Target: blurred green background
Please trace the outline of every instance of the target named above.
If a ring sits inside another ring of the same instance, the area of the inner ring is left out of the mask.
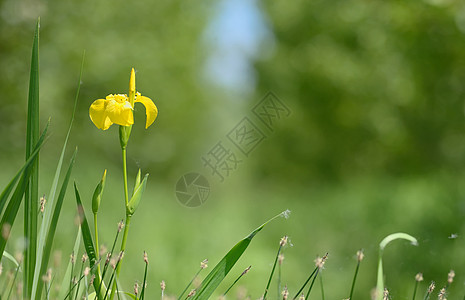
[[[76,145],[80,149],[73,177],[89,210],[92,193],[104,169],[108,169],[106,191],[100,211],[101,238],[107,245],[112,242],[118,221],[124,217],[121,164],[117,125],[104,132],[96,128],[87,117],[91,102],[112,93],[127,93],[130,67],[137,69],[137,90],[155,101],[160,113],[154,124],[146,131],[144,109],[136,106],[134,126],[128,151],[129,177],[132,181],[139,167],[150,174],[148,189],[132,223],[124,265],[123,287],[130,291],[135,280],[142,281],[143,269],[142,251],[148,251],[150,263],[148,292],[151,299],[159,294],[159,281],[166,280],[168,294],[177,295],[196,272],[202,259],[208,258],[211,269],[235,243],[267,219],[288,208],[292,211],[290,220],[276,220],[258,235],[218,292],[222,292],[246,266],[252,265],[252,270],[240,283],[253,299],[262,295],[281,236],[290,235],[293,246],[286,249],[282,277],[293,295],[314,267],[315,256],[330,252],[323,276],[327,299],[347,299],[356,262],[355,252],[363,247],[365,255],[354,297],[366,299],[375,285],[378,242],[388,234],[402,230],[418,238],[418,248],[399,241],[385,251],[386,284],[394,298],[403,299],[411,296],[416,272],[424,272],[420,296],[431,280],[444,287],[450,268],[458,273],[449,298],[463,298],[465,275],[463,236],[465,208],[465,125],[464,112],[465,88],[465,4],[457,0],[398,1],[322,0],[284,2],[241,0],[205,1],[64,1],[0,0],[0,136],[0,183],[4,187],[24,160],[26,104],[33,29],[37,17],[41,16],[40,49],[41,124],[51,117],[50,137],[41,154],[41,191],[47,196],[72,110],[82,54],[86,52],[81,90],[68,156]],[[227,141],[227,135],[246,115],[259,125],[267,137],[247,156],[238,156],[244,161],[221,182],[203,165],[201,159],[218,141]],[[186,172],[200,172],[206,175],[212,188],[206,204],[196,208],[186,208],[175,199],[175,183]],[[290,115],[277,121],[272,131],[258,123],[251,110],[271,90],[291,111]],[[55,242],[66,263],[76,234],[74,197],[69,191]],[[21,219],[17,220],[9,250],[13,252],[21,245]],[[277,288],[273,285],[269,296],[275,298]]]

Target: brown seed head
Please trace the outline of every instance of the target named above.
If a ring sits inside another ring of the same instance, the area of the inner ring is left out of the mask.
[[[75,257],[74,250],[70,256],[70,258],[71,264],[73,264],[74,266],[75,262]]]
[[[278,256],[278,261],[279,265],[282,265],[283,262],[285,257],[283,256],[285,255],[281,254]]]
[[[282,247],[286,245],[288,241],[288,237],[286,236],[285,236],[281,238],[280,242],[280,246]]]
[[[302,293],[299,298],[299,300],[305,300],[305,297],[303,293]]]
[[[139,284],[136,282],[134,285],[134,294],[137,296],[139,293]]]
[[[289,293],[287,287],[288,286],[285,286],[282,292],[283,300],[287,300],[289,295]]]
[[[432,281],[428,288],[428,293],[430,294],[434,291],[435,287],[435,283],[433,282]]]
[[[90,272],[90,268],[88,267],[87,266],[84,270],[84,276],[88,276]]]
[[[105,263],[105,265],[108,265],[109,261],[110,263],[111,257],[111,253],[107,253]]]
[[[324,266],[326,260],[328,256],[328,253],[327,253],[322,257],[320,258],[319,256],[316,258],[314,262],[315,262],[315,266],[319,268],[320,269],[322,269]]]
[[[196,291],[195,289],[194,289],[190,291],[187,297],[188,298],[189,298],[195,295]]]
[[[248,267],[242,272],[241,276],[245,275],[246,274],[250,271],[251,267],[250,265],[249,267]]]
[[[207,268],[208,266],[208,259],[204,259],[200,264],[200,268],[203,269]]]
[[[123,259],[124,255],[124,251],[120,251],[119,256],[118,254],[117,262],[119,262]]]
[[[94,273],[91,277],[89,284],[90,286],[93,285],[93,281],[94,281],[96,276]]]
[[[110,260],[110,266],[114,269],[116,269],[116,265],[118,261],[116,260],[118,259],[112,258]]]
[[[389,298],[389,292],[385,287],[383,294],[383,300],[388,300]]]
[[[41,213],[44,213],[46,201],[45,194],[41,197],[40,198],[40,209]]]
[[[162,280],[160,284],[161,289],[163,292],[166,288],[166,284],[164,280]]]
[[[363,260],[364,256],[363,250],[361,249],[362,250],[358,250],[356,256],[357,254],[357,258],[358,262],[361,262]]]
[[[8,223],[4,223],[6,224],[3,224],[1,232],[2,236],[4,240],[7,240],[10,234],[11,230],[11,225]]]
[[[148,265],[148,257],[146,251],[144,251],[143,258],[144,262]]]
[[[85,263],[87,261],[88,257],[86,253],[84,253],[82,257],[82,263]]]
[[[450,270],[450,272],[448,274],[448,284],[451,284],[453,281],[455,276],[455,272],[454,270]]]
[[[118,232],[121,232],[125,225],[122,219],[118,224]]]
[[[418,282],[420,282],[424,280],[423,275],[422,273],[418,273],[417,275],[416,273],[415,280]]]
[[[441,300],[446,300],[445,295],[446,297],[446,289],[444,288],[442,288],[439,293],[438,295],[438,299]]]
[[[22,252],[16,252],[15,254],[15,258],[19,264],[21,264],[23,260],[24,257],[23,256]]]
[[[42,277],[42,281],[44,281],[46,283],[50,283],[52,278],[52,270],[53,269],[49,268],[46,273]]]

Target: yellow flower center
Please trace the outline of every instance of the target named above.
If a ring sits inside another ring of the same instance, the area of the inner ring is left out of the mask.
[[[127,102],[129,102],[126,94],[111,94],[106,97],[106,100],[112,100],[117,102],[123,104]]]

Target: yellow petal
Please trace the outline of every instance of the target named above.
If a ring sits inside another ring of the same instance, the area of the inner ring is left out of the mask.
[[[119,125],[126,126],[132,125],[134,123],[133,116],[132,108],[129,102],[128,101],[121,103],[117,101],[113,100],[109,100],[107,105],[106,108],[106,112],[111,121],[112,122]]]
[[[143,104],[145,106],[146,112],[146,129],[153,123],[156,118],[158,114],[158,109],[150,98],[144,96],[140,96],[140,94],[137,94],[137,96],[135,100],[135,102],[139,102]]]
[[[99,99],[94,101],[91,105],[89,109],[89,114],[92,121],[96,127],[103,130],[107,130],[112,124],[112,123],[108,116],[106,111],[107,101],[103,99]]]

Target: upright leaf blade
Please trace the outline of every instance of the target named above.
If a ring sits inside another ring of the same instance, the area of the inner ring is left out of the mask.
[[[249,234],[248,236],[236,244],[223,258],[206,277],[198,288],[195,294],[191,299],[194,300],[207,300],[212,294],[223,280],[235,264],[245,251],[250,243],[257,233],[261,231],[264,226],[276,218],[285,215],[289,212],[287,211],[276,216],[269,220]]]
[[[76,93],[74,102],[74,106],[70,122],[68,129],[57,166],[49,195],[47,205],[52,208],[55,204],[55,197],[62,168],[63,161],[74,119],[81,84],[85,53],[84,53],[82,58],[79,79]],[[46,236],[49,230],[51,222],[52,215],[52,211],[53,210],[49,209],[45,211],[44,216],[40,227],[39,234],[38,244],[37,249],[37,257],[42,257],[45,245]],[[33,276],[33,285],[31,295],[36,295],[36,290],[38,285],[42,283],[40,281],[41,259],[36,260],[35,268]]]
[[[82,235],[84,243],[84,247],[87,254],[89,258],[90,266],[91,264],[92,269],[91,273],[96,275],[93,283],[95,291],[99,291],[100,279],[100,274],[96,274],[97,268],[93,268],[94,264],[98,263],[96,256],[91,233],[81,200],[80,195],[77,188],[76,183],[74,183],[75,194],[78,212],[79,217],[80,219]],[[97,299],[101,299],[101,295],[99,294]],[[101,293],[103,290],[101,288]],[[93,296],[91,299],[95,298]]]
[[[34,163],[25,196],[24,223],[24,235],[27,242],[25,250],[24,270],[23,274],[24,286],[24,295],[26,299],[30,297],[32,286],[36,258],[37,236],[37,222],[38,200],[39,162],[37,158]],[[26,144],[26,160],[29,159],[35,145],[39,138],[39,32],[40,20],[38,20],[36,25],[32,49],[28,105]]]
[[[52,247],[58,221],[64,199],[71,174],[77,152],[77,148],[73,154],[66,174],[62,185],[60,191],[56,204],[53,210],[53,215],[48,233],[46,238],[43,256],[39,258],[41,262],[40,274],[45,274],[47,269],[48,262],[50,257]],[[39,284],[37,287],[37,291],[33,290],[33,294],[31,294],[31,299],[36,299],[36,294],[37,296],[41,295],[43,285]]]
[[[29,159],[24,166],[22,171],[20,171],[21,177],[12,195],[4,212],[0,221],[0,229],[4,229],[4,226],[8,226],[12,227],[27,187],[27,183],[29,180],[33,166],[33,164],[38,157],[39,150],[40,150],[43,144],[48,127],[48,123]],[[8,238],[8,235],[5,239],[2,234],[0,237],[0,261],[1,261]],[[9,192],[7,193],[2,193],[2,197],[5,196],[7,201],[8,196]],[[10,184],[7,188],[9,189]]]

